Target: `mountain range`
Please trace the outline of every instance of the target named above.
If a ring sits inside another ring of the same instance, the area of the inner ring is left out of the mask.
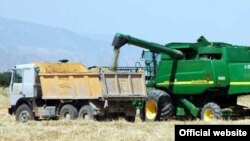
[[[22,64],[43,61],[52,61],[54,62],[63,59],[68,59],[72,62],[80,62],[88,67],[97,65],[98,66],[106,66],[111,65],[113,50],[111,45],[112,41],[112,37],[109,41],[104,41],[102,40],[89,38],[88,35],[80,35],[72,31],[65,29],[54,27],[23,21],[8,19],[4,18],[0,18],[0,71],[5,71],[12,68],[17,64]],[[139,59],[139,49],[130,48],[128,49],[124,49],[122,54],[120,58],[119,64],[129,66],[133,66],[135,61]]]

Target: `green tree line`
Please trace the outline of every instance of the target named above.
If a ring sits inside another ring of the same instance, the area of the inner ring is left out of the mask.
[[[0,73],[0,87],[5,87],[9,86],[11,77],[11,73],[9,72],[4,72]]]

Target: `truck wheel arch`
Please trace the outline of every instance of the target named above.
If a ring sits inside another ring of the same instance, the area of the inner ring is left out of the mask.
[[[18,100],[15,106],[15,110],[14,113],[16,113],[16,109],[21,105],[24,104],[28,105],[32,110],[32,105],[31,107],[32,103],[31,105],[31,99],[23,98],[22,98]]]

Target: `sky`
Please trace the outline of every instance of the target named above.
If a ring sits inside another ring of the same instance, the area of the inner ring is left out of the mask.
[[[160,43],[177,42],[194,42],[203,34],[209,41],[220,41],[243,45],[250,45],[250,0],[242,0],[238,1],[234,0],[190,0],[186,1],[182,0],[125,0],[121,1],[115,0],[33,0],[0,0],[0,17],[31,22],[68,29],[87,37],[96,38],[104,40],[112,40],[113,35],[118,32],[131,35],[143,39]]]

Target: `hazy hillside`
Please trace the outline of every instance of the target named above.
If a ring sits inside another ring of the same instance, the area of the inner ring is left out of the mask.
[[[0,71],[4,71],[13,67],[14,64],[27,63],[39,61],[57,61],[66,58],[72,61],[77,61],[82,63],[88,66],[97,65],[101,66],[106,65],[110,65],[112,57],[113,49],[111,46],[112,38],[106,42],[99,40],[95,39],[91,39],[85,34],[86,38],[71,31],[64,29],[52,27],[26,22],[1,18],[0,19],[0,53],[1,51],[0,60]],[[137,54],[134,54],[136,49],[131,49],[125,49],[120,59],[123,60],[121,64],[124,65],[133,65],[133,59],[138,60],[140,54],[137,48]],[[131,56],[130,50],[134,55]]]

